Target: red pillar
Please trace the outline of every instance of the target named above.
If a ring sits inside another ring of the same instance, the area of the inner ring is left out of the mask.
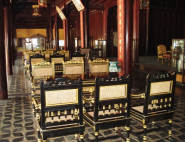
[[[80,25],[81,39],[81,48],[84,48],[84,30],[83,17],[83,11],[80,11]]]
[[[125,74],[127,75],[132,73],[132,58],[131,58],[133,38],[133,0],[125,0],[125,9],[126,13],[125,11],[126,17],[125,15],[126,20],[125,21],[126,25],[126,29],[125,32],[126,30],[125,38],[126,36],[125,44],[126,42],[125,46],[126,52],[125,51],[126,55],[125,53],[126,57],[126,62],[125,67],[126,65],[126,70]]]
[[[58,13],[56,13],[55,16],[55,43],[56,51],[60,50],[59,49],[59,35],[58,22]]]
[[[70,27],[69,22],[69,8],[67,4],[65,6],[65,14],[66,18],[65,23],[65,38],[66,50],[69,50],[70,48],[70,29],[69,25]]]
[[[83,0],[83,3],[85,7],[85,9],[83,13],[84,15],[83,14],[83,18],[84,22],[83,20],[84,24],[84,46],[85,48],[89,48],[89,1],[87,0]]]
[[[6,1],[6,7],[4,9],[4,26],[5,42],[5,53],[6,57],[5,55],[6,59],[6,69],[7,75],[12,75],[12,56],[11,51],[12,53],[11,49],[12,51],[11,44],[11,32],[10,27],[11,29],[10,24],[10,15],[9,11],[10,13],[9,8],[10,8],[9,5],[10,4],[9,1]]]
[[[5,57],[5,53],[4,38],[4,34],[0,34],[0,100],[3,100],[8,98],[7,85],[6,70]],[[1,20],[0,25],[0,33],[4,33],[4,24],[3,20],[4,22],[3,7],[3,1],[1,0],[0,3],[0,22]]]
[[[139,62],[139,15],[140,7],[139,9],[140,5],[140,0],[134,0],[133,7],[133,45],[132,60],[134,62]]]
[[[63,27],[64,39],[64,50],[66,50],[66,23],[64,19],[63,22]]]
[[[125,75],[125,69],[126,71],[125,62],[125,0],[117,0],[117,13],[118,17],[117,15],[118,19],[117,17],[118,23],[117,21],[118,25],[118,61],[120,62],[121,70],[120,75]]]
[[[131,68],[132,63],[131,58],[132,47],[133,37],[133,4],[132,0],[117,0],[118,24],[118,61],[119,61],[121,66],[121,70],[120,75],[126,75],[131,74],[132,70]]]

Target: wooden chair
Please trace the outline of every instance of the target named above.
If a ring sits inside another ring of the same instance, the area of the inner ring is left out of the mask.
[[[146,86],[145,93],[140,94],[136,95],[132,95],[133,98],[141,98],[145,99],[143,101],[144,105],[131,107],[131,117],[143,123],[143,128],[144,130],[138,133],[144,133],[143,140],[145,142],[147,141],[147,136],[146,138],[147,131],[151,131],[156,129],[148,129],[147,130],[147,125],[148,123],[152,123],[153,128],[156,121],[167,120],[169,120],[169,129],[168,133],[169,135],[169,139],[171,139],[172,131],[172,121],[174,110],[173,112],[174,100],[174,95],[176,80],[175,82],[176,77],[176,73],[172,73],[174,74],[163,74],[153,75],[148,74],[146,80]]]
[[[70,60],[72,61],[67,61],[63,63],[63,74],[66,75],[71,75],[80,74],[78,75],[84,74],[84,62],[82,61],[74,61]]]
[[[36,54],[32,56],[30,56],[30,67],[29,65],[30,71],[30,78],[32,75],[32,65],[40,62],[45,60],[45,57],[41,55],[37,54]]]
[[[164,59],[168,59],[168,66],[170,66],[171,58],[171,54],[172,52],[171,51],[167,51],[166,48],[166,46],[161,44],[162,45],[158,45],[157,47],[158,59],[158,63],[160,58],[162,59],[162,66],[164,63]]]
[[[97,77],[95,81],[95,86],[94,107],[94,111],[92,111],[84,113],[84,122],[88,124],[92,127],[94,128],[95,141],[94,139],[93,141],[99,142],[97,141],[101,139],[97,137],[100,129],[115,128],[116,131],[118,131],[117,127],[121,126],[125,126],[126,131],[127,133],[126,138],[126,142],[129,142],[130,121],[130,101],[131,81],[131,77],[129,76],[126,78],[121,77],[117,78],[114,78],[102,80]]]
[[[50,137],[54,137],[67,135],[72,134],[80,134],[80,138],[81,142],[83,142],[85,127],[83,124],[82,100],[82,79],[79,79],[79,81],[69,82],[66,84],[60,85],[62,84],[52,84],[48,85],[43,83],[43,80],[41,83],[41,109],[40,118],[38,115],[37,119],[38,133],[38,138],[40,139],[42,135],[42,140],[45,141]]]
[[[74,61],[78,61],[82,62],[83,60],[84,64],[84,71],[85,69],[85,54],[81,54],[81,53],[76,52],[71,55],[71,60]]]
[[[46,80],[50,78],[52,78],[53,81],[55,77],[55,74],[54,63],[45,62],[41,62],[39,63],[33,64],[32,67],[32,87],[35,92],[33,93],[38,94],[40,94],[40,85],[39,85],[41,80]]]
[[[55,73],[63,73],[63,63],[65,60],[65,56],[63,55],[57,54],[52,56],[51,54],[50,59],[51,64],[53,61],[55,68]]]
[[[107,59],[108,60],[103,60],[100,58],[96,58],[98,59],[91,61],[90,59],[89,62],[89,72],[90,76],[92,74],[102,73],[106,73],[107,76],[109,72],[109,60]]]

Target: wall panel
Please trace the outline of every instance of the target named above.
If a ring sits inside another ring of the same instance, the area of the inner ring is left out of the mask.
[[[94,43],[95,40],[102,40],[103,36],[102,29],[103,31],[102,23],[103,25],[103,12],[101,11],[93,11],[89,12],[89,44],[90,48],[93,48],[95,44]]]

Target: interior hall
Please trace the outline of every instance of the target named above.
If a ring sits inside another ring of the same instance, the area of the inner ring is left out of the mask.
[[[185,80],[185,1],[183,0],[0,0],[0,120],[0,142],[113,142],[166,142],[170,141],[179,142],[185,141],[185,92],[184,88]]]

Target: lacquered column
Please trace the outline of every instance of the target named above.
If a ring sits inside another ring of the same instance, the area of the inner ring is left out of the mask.
[[[84,16],[83,21],[84,19],[84,46],[85,48],[89,48],[89,1],[87,0],[83,0],[83,3],[85,7],[85,9],[83,13],[84,13],[83,18]]]
[[[121,72],[118,74],[122,76],[123,75],[125,75],[126,70],[125,55],[125,51],[126,53],[125,48],[125,0],[117,0],[117,15],[118,19],[117,17],[118,29],[117,27],[118,31],[118,61],[120,62]]]
[[[56,12],[55,19],[55,43],[56,49],[58,52],[59,48],[59,35],[58,22],[58,14]]]
[[[132,60],[135,64],[135,62],[139,62],[139,18],[140,4],[140,0],[134,0],[133,5],[133,47],[132,56]]]
[[[3,20],[4,22],[3,7],[3,2],[4,1],[0,0],[0,22],[1,20],[0,25],[0,33],[3,33],[1,34],[0,35],[0,100],[3,100],[8,98],[7,85],[6,70],[5,55],[4,37],[4,24]]]
[[[65,14],[66,18],[65,23],[65,38],[66,50],[69,50],[70,48],[70,30],[69,25],[70,27],[69,22],[69,8],[67,4],[65,6]]]
[[[9,1],[6,1],[6,7],[4,7],[4,32],[5,36],[4,34],[5,38],[5,50],[6,66],[6,71],[7,75],[12,75],[12,58],[11,51],[12,53],[11,49],[12,51],[11,46],[11,35],[10,20]]]
[[[81,42],[81,48],[84,48],[84,27],[83,18],[84,20],[83,15],[83,11],[80,11],[80,28]]]
[[[132,70],[132,60],[131,55],[132,51],[133,35],[133,0],[125,0],[125,12],[126,10],[125,15],[126,13],[125,18],[126,19],[125,22],[126,29],[125,32],[126,30],[125,37],[126,37],[125,44],[126,60],[125,64],[126,68],[126,72],[125,73],[126,75],[131,74]]]
[[[64,19],[63,22],[63,28],[64,40],[64,50],[66,50],[66,23]]]

